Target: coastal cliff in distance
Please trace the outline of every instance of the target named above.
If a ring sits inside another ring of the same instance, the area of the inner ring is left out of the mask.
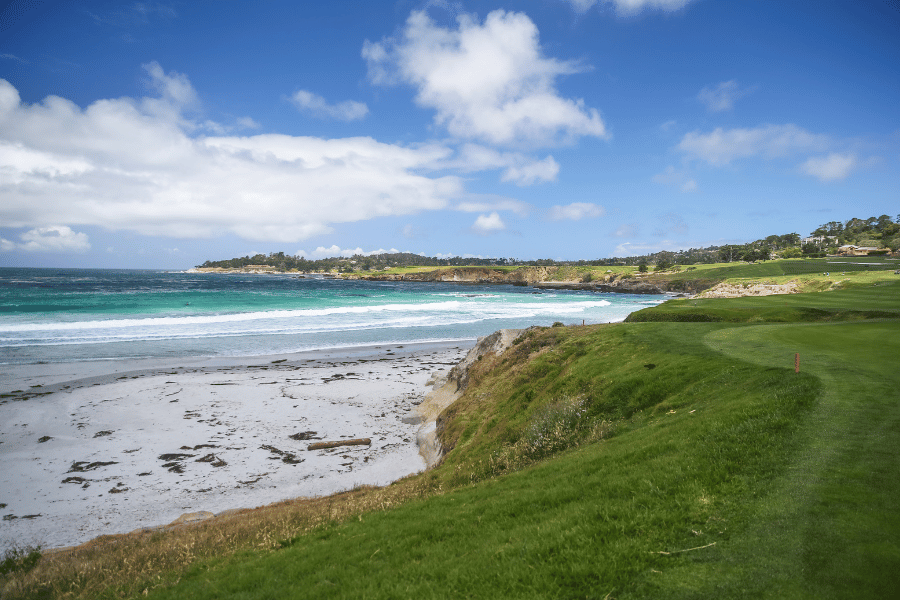
[[[374,281],[443,282],[467,284],[506,284],[528,286],[538,289],[558,290],[563,289],[614,293],[653,294],[676,293],[694,295],[702,292],[716,285],[719,281],[692,277],[673,278],[650,273],[644,274],[615,272],[609,271],[605,274],[584,278],[582,273],[570,267],[558,266],[527,266],[510,269],[474,266],[468,267],[449,267],[405,272],[347,273],[305,273],[297,271],[283,271],[268,265],[249,265],[238,268],[202,267],[194,268],[190,272],[211,273],[274,274],[294,274],[299,277],[312,276],[345,279],[358,279]]]
[[[557,290],[561,289],[639,294],[653,294],[674,293],[697,294],[715,285],[717,281],[708,281],[701,279],[681,279],[677,280],[649,275],[631,276],[619,273],[608,273],[601,277],[587,281],[568,278],[565,268],[557,267],[522,267],[512,270],[483,267],[452,267],[432,270],[406,273],[385,273],[369,275],[350,275],[344,277],[378,281],[450,282],[486,284],[507,284],[529,286],[539,289]]]

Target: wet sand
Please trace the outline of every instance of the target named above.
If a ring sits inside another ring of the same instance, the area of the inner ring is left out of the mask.
[[[422,418],[416,409],[429,390],[425,385],[433,373],[458,363],[469,349],[466,343],[378,346],[265,357],[176,360],[132,360],[0,367],[0,549],[33,545],[49,548],[79,544],[98,536],[170,523],[184,513],[256,507],[289,498],[325,495],[364,484],[383,485],[426,467],[416,441]],[[308,451],[310,443],[369,438],[371,443]]]

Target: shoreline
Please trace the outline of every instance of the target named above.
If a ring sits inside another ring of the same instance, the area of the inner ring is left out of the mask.
[[[427,468],[416,438],[424,418],[416,410],[430,388],[425,385],[436,372],[451,369],[475,342],[409,343],[310,351],[287,355],[190,359],[144,359],[5,366],[0,374],[3,390],[20,389],[20,394],[4,397],[0,465],[0,549],[30,545],[51,548],[81,544],[102,535],[163,526],[188,513],[213,514],[265,505],[292,498],[324,496],[361,485],[383,485]],[[307,449],[314,442],[369,438],[370,444],[317,450]]]

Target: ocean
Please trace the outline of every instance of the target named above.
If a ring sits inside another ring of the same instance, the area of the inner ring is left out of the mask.
[[[301,351],[402,343],[470,341],[502,328],[523,328],[533,325],[618,322],[635,310],[664,301],[666,296],[611,294],[581,291],[545,291],[528,287],[442,283],[346,281],[321,278],[301,278],[296,275],[215,274],[166,271],[4,268],[0,270],[0,364],[30,364],[115,359],[277,355]]]

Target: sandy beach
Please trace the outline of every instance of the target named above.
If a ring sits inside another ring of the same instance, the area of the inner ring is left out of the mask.
[[[0,550],[31,545],[49,548],[79,544],[98,536],[167,524],[186,513],[256,507],[288,498],[324,495],[363,484],[381,485],[426,468],[415,439],[422,422],[416,407],[424,400],[430,376],[461,361],[470,343],[375,346],[277,356],[178,360],[126,360],[0,367]],[[311,443],[369,438],[369,444],[308,451]]]

